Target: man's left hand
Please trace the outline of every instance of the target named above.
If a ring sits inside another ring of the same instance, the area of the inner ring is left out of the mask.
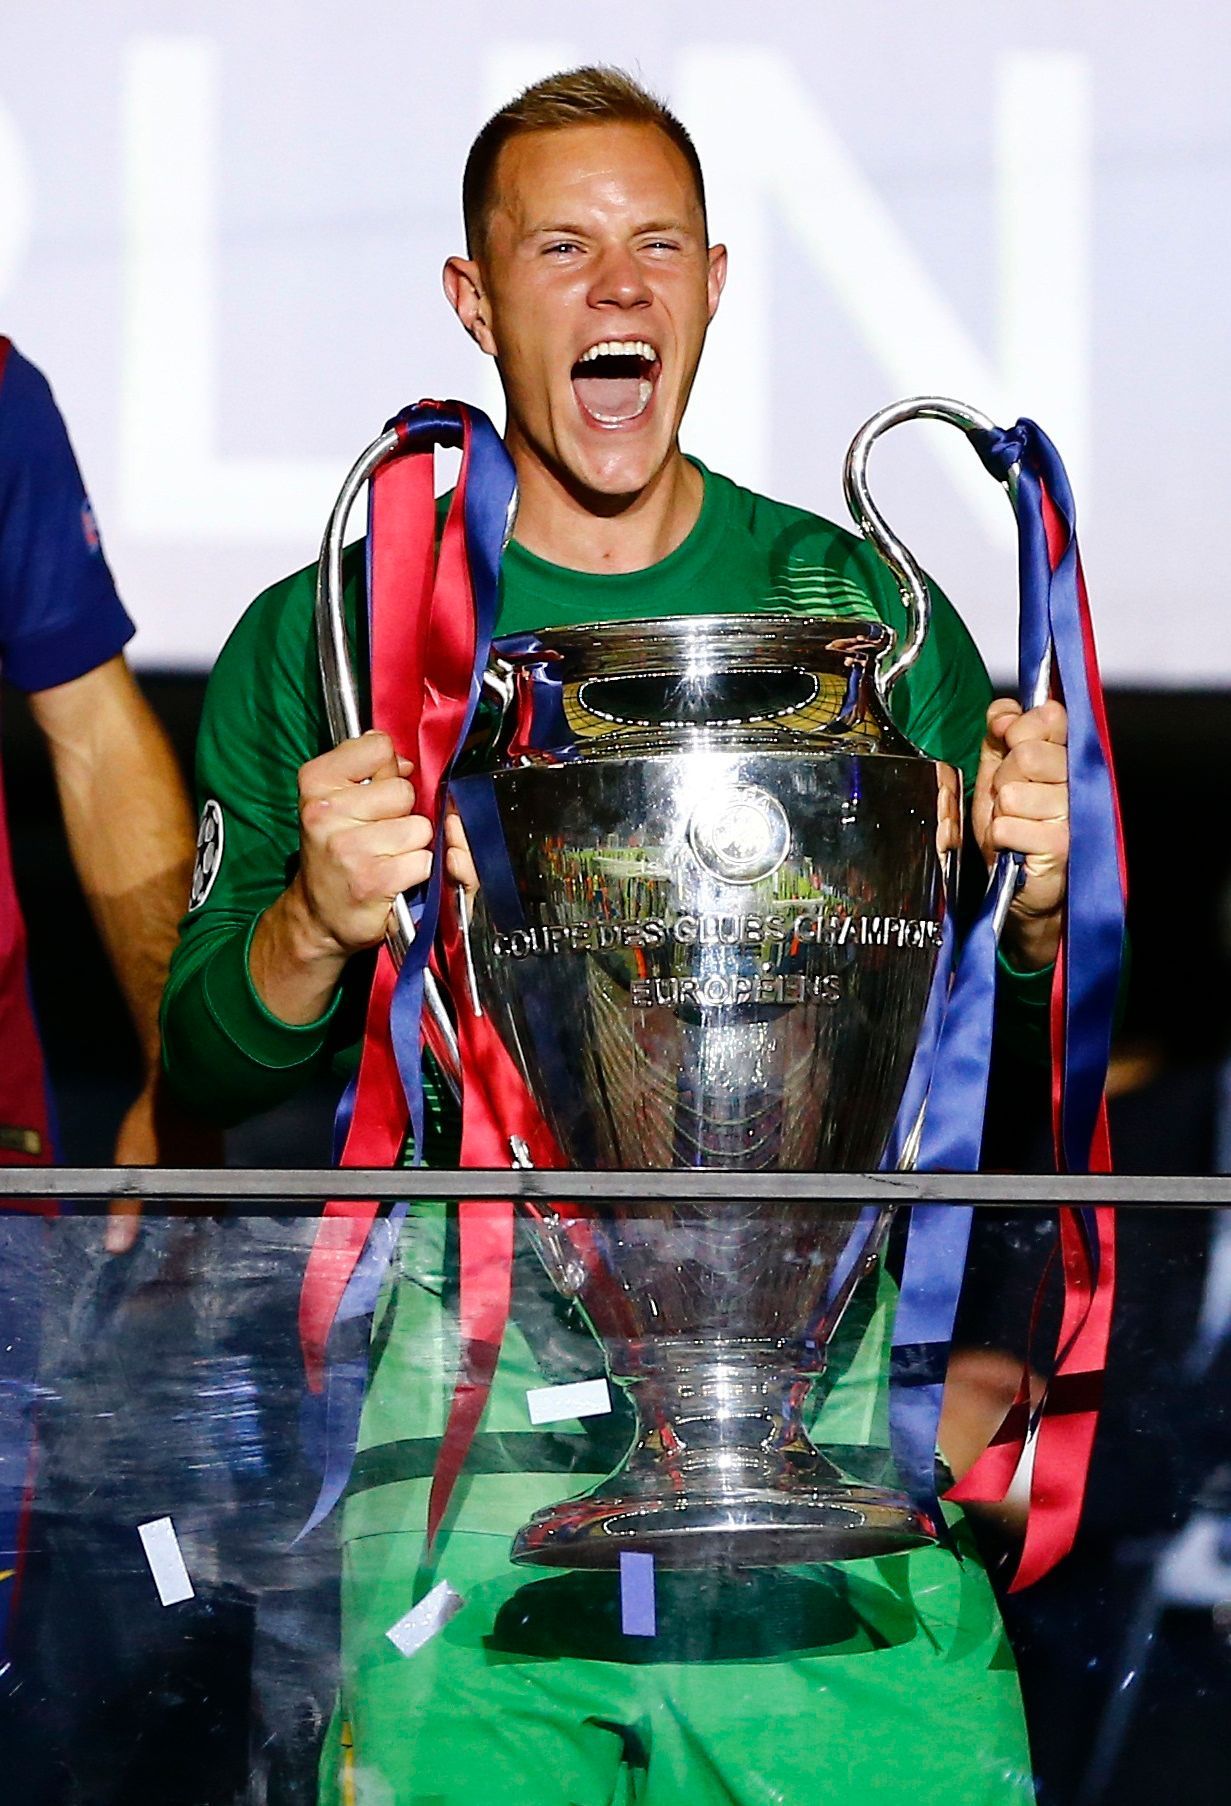
[[[990,868],[1001,850],[1025,854],[1024,879],[1012,902],[1004,934],[1005,953],[1014,965],[1026,971],[1044,968],[1054,960],[1058,949],[1069,852],[1067,748],[1067,714],[1062,704],[1052,699],[1024,713],[1017,701],[1003,697],[990,704],[972,807],[975,838]]]
[[[188,1116],[175,1102],[160,1071],[150,1077],[125,1114],[117,1136],[113,1158],[115,1166],[159,1166],[210,1167],[224,1164],[224,1152],[221,1132]],[[141,1203],[134,1199],[118,1199],[109,1206],[105,1238],[106,1252],[113,1254],[127,1253],[136,1242],[141,1216]]]

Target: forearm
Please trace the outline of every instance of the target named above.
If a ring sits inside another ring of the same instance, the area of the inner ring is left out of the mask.
[[[345,951],[315,921],[298,876],[258,920],[248,949],[248,971],[256,996],[272,1016],[289,1025],[302,1027],[325,1016],[335,997],[347,959]]]
[[[183,780],[167,737],[121,659],[116,659],[70,684],[31,696],[31,708],[48,744],[73,864],[138,1034],[145,1058],[153,1066],[158,1054],[158,1008],[179,919],[186,905],[194,852],[194,823]]]

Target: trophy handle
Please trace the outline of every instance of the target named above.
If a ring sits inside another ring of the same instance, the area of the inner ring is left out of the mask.
[[[396,429],[387,429],[365,449],[348,473],[327,521],[317,568],[315,619],[321,675],[329,730],[334,745],[362,734],[357,686],[347,638],[343,599],[343,537],[350,513],[361,487],[404,442]],[[442,1054],[441,1069],[456,1098],[461,1093],[461,1062],[455,1026],[433,973],[424,971],[424,1004],[439,1032]],[[416,934],[407,896],[400,894],[393,903],[393,922],[385,937],[396,966],[400,967]]]
[[[919,655],[930,624],[931,600],[923,570],[909,550],[895,535],[872,498],[867,484],[867,465],[872,443],[890,428],[912,419],[935,419],[957,427],[967,434],[996,432],[995,423],[970,406],[947,398],[917,397],[900,401],[879,411],[860,428],[849,447],[844,464],[843,487],[849,511],[895,577],[907,611],[908,628],[905,640],[892,656],[886,654],[878,670],[879,688],[886,699],[897,680],[913,665]],[[1016,509],[1017,465],[1013,466],[1003,484]],[[1047,694],[1047,677],[1042,678],[1042,696]]]

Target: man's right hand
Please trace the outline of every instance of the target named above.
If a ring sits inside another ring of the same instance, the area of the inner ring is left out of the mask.
[[[396,895],[426,882],[431,866],[432,825],[426,816],[415,814],[410,762],[398,758],[388,734],[372,730],[308,762],[299,772],[300,867],[288,888],[260,919],[250,947],[249,968],[255,989],[269,1011],[285,1023],[312,1023],[328,1008],[345,963],[354,953],[381,943]]]
[[[299,773],[300,867],[294,883],[300,892],[308,925],[325,951],[346,957],[381,943],[391,908],[399,893],[425,883],[431,868],[432,825],[426,816],[414,814],[415,795],[409,762],[398,758],[388,734],[374,730],[347,741],[303,766]]]

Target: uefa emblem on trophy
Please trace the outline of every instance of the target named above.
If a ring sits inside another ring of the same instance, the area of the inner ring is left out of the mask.
[[[868,1172],[881,1165],[898,1118],[947,933],[962,811],[959,774],[920,753],[893,724],[887,698],[921,651],[930,616],[926,580],[870,502],[865,470],[869,445],[888,426],[923,413],[977,431],[992,424],[952,403],[912,402],[884,412],[862,429],[847,459],[847,499],[898,579],[910,617],[902,643],[879,621],[757,614],[570,625],[493,641],[480,707],[449,789],[475,849],[481,888],[462,914],[467,995],[451,1005],[488,1016],[569,1165],[597,1169],[714,1169],[742,1173]],[[555,1285],[580,1305],[637,1417],[636,1438],[618,1471],[586,1495],[542,1510],[516,1536],[514,1560],[560,1566],[614,1566],[621,1549],[646,1550],[667,1566],[776,1564],[882,1554],[934,1540],[937,1527],[904,1491],[851,1479],[808,1439],[805,1408],[833,1333],[859,1280],[877,1261],[892,1207],[814,1206],[785,1197],[738,1205],[658,1203],[648,1183],[644,1201],[531,1212],[531,1236]],[[359,486],[397,446],[388,432],[357,463],[333,513],[322,554],[317,618],[326,698],[335,740],[361,730],[341,604],[341,535]],[[434,996],[439,1044],[454,1036],[449,1010]],[[413,931],[401,899],[397,940],[403,952]]]

